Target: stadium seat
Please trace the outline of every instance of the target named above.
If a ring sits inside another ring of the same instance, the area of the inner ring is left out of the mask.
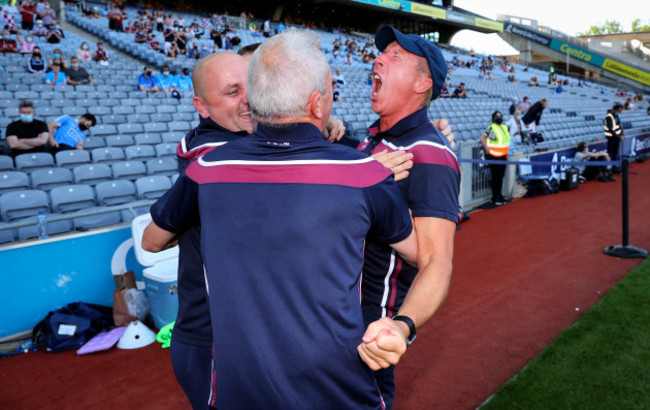
[[[106,143],[104,137],[98,136],[94,136],[91,138],[86,138],[83,145],[84,149],[91,150],[97,148],[101,148],[106,147]]]
[[[15,157],[16,165],[16,169],[27,172],[39,168],[54,167],[54,159],[51,154],[43,152],[39,152],[37,153],[30,153],[20,154]]]
[[[139,105],[135,107],[135,112],[139,114],[153,114],[157,112],[156,108],[153,106],[144,104],[140,105]]]
[[[109,136],[105,137],[105,142],[108,147],[129,147],[134,145],[134,140],[133,136],[129,135],[118,135],[114,136]]]
[[[3,221],[12,221],[18,219],[30,217],[35,217],[40,210],[48,214],[49,210],[47,194],[43,191],[37,190],[23,190],[10,192],[0,195],[0,216]]]
[[[47,227],[47,232],[49,236],[61,233],[66,233],[72,231],[72,220],[62,220],[56,221],[48,220]],[[32,225],[21,227],[17,229],[17,239],[20,241],[37,238],[39,237],[39,231],[38,227],[35,223],[34,225]],[[50,215],[46,215],[49,220]]]
[[[156,133],[149,133],[145,134],[135,135],[135,144],[138,145],[155,145],[161,143],[162,141],[160,134]]]
[[[68,185],[70,186],[54,188],[50,194],[53,211],[60,213],[68,213],[96,207],[95,194],[91,186],[85,185]],[[80,230],[86,230],[90,228],[119,223],[121,222],[120,212],[110,212],[101,214],[89,216],[81,216],[73,219],[74,228]]]
[[[134,160],[132,161],[122,161],[112,164],[113,179],[123,179],[134,180],[147,174],[145,164],[140,161]]]
[[[8,224],[5,223],[0,223],[0,244],[11,242],[14,240],[14,236],[13,231],[12,229],[3,229],[4,226]]]
[[[97,199],[100,206],[104,206],[119,205],[137,200],[135,187],[132,181],[125,180],[118,180],[114,181],[110,181],[99,183],[96,187]]]
[[[145,124],[145,131],[147,128],[146,126],[151,120],[148,114],[130,114],[128,115],[127,116],[127,122],[132,123],[138,123]]]
[[[151,123],[144,124],[144,128],[145,132],[149,132],[158,133],[167,132],[168,130],[166,123],[156,122],[149,122]]]
[[[173,113],[172,116],[172,120],[175,121],[186,121],[192,123],[196,118],[197,117],[195,113],[181,112],[177,112],[179,113]]]
[[[117,129],[115,125],[109,124],[99,124],[97,125],[91,129],[93,137],[94,136],[102,136],[117,135]]]
[[[178,171],[178,165],[177,161],[175,157],[165,157],[161,158],[150,159],[146,163],[147,169],[149,175],[165,175],[169,176]]]
[[[144,129],[142,125],[143,124],[136,124],[138,123],[133,124],[129,123],[122,123],[124,124],[119,124],[117,127],[119,133],[122,134],[133,134],[144,133]]]
[[[105,148],[99,148],[91,150],[91,155],[93,162],[98,163],[105,163],[109,164],[124,160],[125,158],[124,152],[121,148],[117,147],[107,147]]]
[[[11,170],[15,169],[14,168],[14,163],[12,157],[5,155],[0,155],[0,171]]]
[[[172,143],[179,143],[181,139],[185,136],[186,132],[173,131],[175,132],[170,132],[164,133],[162,134],[162,138],[163,142]]]
[[[149,176],[138,178],[135,182],[137,193],[139,199],[159,199],[172,185],[168,177],[161,175],[152,175],[154,176]]]
[[[90,154],[88,151],[80,150],[66,150],[55,153],[56,164],[60,167],[66,167],[71,168],[78,165],[83,164],[87,164],[91,162]],[[83,142],[86,147],[88,139]]]
[[[183,121],[173,121],[169,123],[169,130],[172,131],[177,131],[186,133],[187,132],[191,129],[191,126],[189,122]]]
[[[112,114],[108,115],[103,115],[102,118],[102,122],[105,124],[109,124],[117,126],[117,125],[122,124],[126,122],[126,116],[123,114]]]
[[[29,178],[27,174],[23,172],[19,171],[2,171],[0,174],[0,195],[7,192],[13,191],[30,189]]]
[[[160,143],[155,146],[156,154],[157,157],[176,156],[177,152],[177,148],[178,144],[172,143]]]
[[[135,113],[133,106],[121,105],[117,105],[119,106],[113,106],[112,109],[113,114],[118,114],[126,116],[126,115]]]
[[[79,165],[74,168],[73,171],[74,180],[76,184],[80,184],[95,185],[100,182],[107,181],[112,179],[112,173],[110,167],[105,163],[97,163],[95,164],[89,164]]]
[[[155,150],[152,146],[148,145],[136,145],[134,146],[126,147],[125,150],[126,157],[128,160],[135,159],[141,159],[141,160],[153,158],[156,156]]]
[[[47,168],[33,171],[31,175],[32,184],[32,188],[47,191],[57,187],[72,184],[73,180],[72,174],[70,170],[66,168]]]

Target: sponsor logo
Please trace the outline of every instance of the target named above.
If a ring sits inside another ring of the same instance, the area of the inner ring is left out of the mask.
[[[378,0],[378,4],[382,6],[399,10],[404,8],[404,6],[401,2],[393,0]]]
[[[616,62],[609,59],[605,59],[603,63],[603,68],[616,73],[623,76],[640,82],[646,85],[650,85],[650,73],[639,70],[621,63]]]
[[[541,44],[548,46],[552,40],[545,36],[529,30],[517,26],[509,22],[505,27],[504,31],[505,31],[524,37]]]
[[[564,53],[568,54],[573,57],[587,62],[591,62],[592,56],[590,53],[586,52],[579,48],[572,48],[569,44],[564,43],[560,46],[560,50]]]

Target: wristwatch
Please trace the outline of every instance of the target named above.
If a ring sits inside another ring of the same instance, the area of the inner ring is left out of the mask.
[[[409,329],[409,334],[406,339],[406,343],[408,347],[416,338],[416,329],[414,321],[409,317],[407,316],[402,315],[398,315],[391,318],[394,320],[400,321],[406,323]]]

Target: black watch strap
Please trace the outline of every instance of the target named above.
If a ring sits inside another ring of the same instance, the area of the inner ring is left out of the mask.
[[[405,323],[406,323],[409,328],[409,334],[406,339],[407,346],[409,346],[416,338],[416,327],[414,322],[410,317],[402,315],[398,315],[391,318],[394,320],[401,321]]]

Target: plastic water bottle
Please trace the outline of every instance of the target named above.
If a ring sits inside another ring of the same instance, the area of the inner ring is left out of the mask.
[[[48,238],[47,227],[47,220],[46,216],[42,210],[38,212],[37,219],[37,223],[38,235],[39,239],[46,239]]]

